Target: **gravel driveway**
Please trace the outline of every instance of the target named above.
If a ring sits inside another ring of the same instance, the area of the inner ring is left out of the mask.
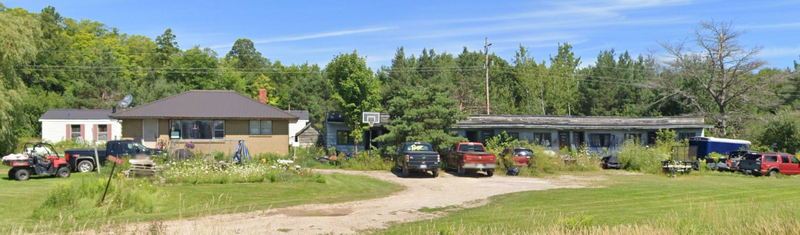
[[[551,179],[499,176],[487,177],[480,175],[469,177],[458,177],[444,172],[437,178],[422,176],[407,178],[401,178],[391,172],[375,171],[314,170],[323,173],[337,173],[367,176],[405,186],[404,190],[382,198],[331,204],[310,204],[260,211],[205,216],[194,218],[165,221],[161,224],[168,234],[332,234],[347,234],[356,233],[361,230],[386,228],[392,223],[401,223],[429,219],[444,215],[443,211],[419,212],[420,208],[467,208],[485,204],[491,196],[521,191],[544,190],[559,188],[572,188],[589,186],[598,179],[566,176]],[[151,223],[142,223],[128,225],[128,231],[146,231]]]

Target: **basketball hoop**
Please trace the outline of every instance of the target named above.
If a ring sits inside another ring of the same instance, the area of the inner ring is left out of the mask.
[[[362,123],[365,123],[372,127],[376,124],[379,124],[380,122],[380,113],[378,112],[363,112],[362,115]]]

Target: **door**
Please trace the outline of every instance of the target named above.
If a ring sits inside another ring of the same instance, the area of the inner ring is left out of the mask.
[[[143,122],[142,138],[143,144],[147,147],[151,148],[155,148],[158,136],[158,120],[156,119],[144,119]]]
[[[564,149],[568,147],[569,147],[570,142],[569,139],[569,133],[564,131],[559,131],[558,133],[559,149]]]
[[[784,155],[780,156],[780,167],[779,167],[782,173],[787,174],[796,174],[800,173],[798,168],[798,164],[795,162],[790,161],[793,160],[797,160],[795,159],[790,159],[792,158],[796,158],[793,156],[787,155]]]

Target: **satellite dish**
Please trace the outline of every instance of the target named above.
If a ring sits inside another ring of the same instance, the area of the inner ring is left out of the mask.
[[[126,108],[130,106],[133,101],[133,96],[129,94],[127,95],[125,95],[123,99],[120,101],[119,102],[119,106],[123,108]]]

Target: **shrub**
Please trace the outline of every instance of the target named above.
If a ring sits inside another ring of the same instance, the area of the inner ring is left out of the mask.
[[[537,176],[562,172],[589,171],[600,170],[600,166],[599,157],[588,153],[587,151],[554,151],[542,146],[530,144],[529,142],[515,140],[499,145],[492,145],[496,148],[486,148],[490,151],[498,154],[498,168],[498,172],[505,172],[508,168],[512,167],[512,159],[508,156],[499,155],[502,151],[501,147],[498,151],[497,147],[502,146],[508,147],[513,146],[524,147],[533,150],[534,156],[531,160],[530,167],[524,167],[520,168],[520,175],[525,176]]]
[[[390,159],[385,158],[380,156],[371,156],[364,152],[360,152],[354,157],[347,159],[339,160],[340,164],[339,167],[344,169],[365,170],[391,170],[393,164]]]
[[[661,162],[669,158],[669,148],[671,148],[671,144],[667,144],[654,147],[643,146],[631,141],[625,141],[618,156],[622,169],[633,171],[637,171],[645,173],[657,174],[661,172]]]

